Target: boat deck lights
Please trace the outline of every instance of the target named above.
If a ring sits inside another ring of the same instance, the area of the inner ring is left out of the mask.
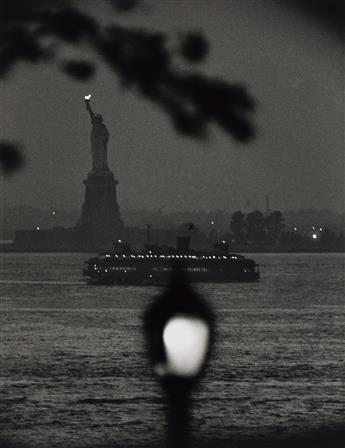
[[[105,254],[104,257],[107,258],[130,258],[134,259],[143,258],[151,258],[149,259],[155,258],[168,259],[172,258],[185,259],[206,260],[205,259],[209,260],[216,259],[220,260],[225,259],[238,259],[238,257],[233,255],[229,256],[203,255],[198,256],[196,255],[189,255],[173,254],[169,255],[159,254],[160,255],[154,254],[144,254],[146,255],[140,254],[136,255],[132,254],[128,255],[124,254],[121,255],[117,254],[109,255],[111,254]]]

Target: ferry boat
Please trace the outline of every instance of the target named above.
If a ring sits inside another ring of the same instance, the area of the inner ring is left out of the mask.
[[[88,259],[84,264],[83,275],[89,277],[90,283],[97,284],[158,285],[167,284],[170,280],[172,271],[180,269],[187,273],[190,282],[217,282],[221,283],[232,282],[250,282],[260,280],[259,265],[253,260],[238,254],[232,254],[219,249],[212,252],[194,251],[189,248],[185,241],[179,241],[176,249],[156,246],[146,246],[146,249],[140,252],[132,252],[127,244],[117,245],[116,251],[102,254]]]

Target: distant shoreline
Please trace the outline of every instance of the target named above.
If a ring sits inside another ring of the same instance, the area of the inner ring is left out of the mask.
[[[345,247],[323,246],[317,246],[313,247],[307,246],[303,246],[299,247],[295,246],[279,245],[260,245],[254,244],[252,245],[238,245],[230,246],[229,251],[231,253],[270,253],[274,254],[295,253],[345,253]],[[12,245],[0,243],[0,253],[77,253],[84,254],[93,253],[93,251],[87,250],[53,250],[48,248],[44,250],[41,249],[37,250],[33,249],[29,250],[21,250],[13,248]]]
[[[251,245],[236,245],[230,246],[230,252],[251,253],[345,253],[345,247],[333,246],[326,246],[301,245],[299,246],[285,245],[253,244]]]

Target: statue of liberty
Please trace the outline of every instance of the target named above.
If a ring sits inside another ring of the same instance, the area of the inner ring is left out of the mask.
[[[91,136],[91,144],[92,166],[92,172],[109,171],[107,159],[107,145],[109,138],[109,133],[106,127],[103,122],[103,117],[99,114],[95,114],[92,110],[90,105],[90,101],[91,95],[87,95],[85,98],[86,109],[87,109],[91,118],[92,127]]]

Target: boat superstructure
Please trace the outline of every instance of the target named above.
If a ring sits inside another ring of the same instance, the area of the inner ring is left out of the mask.
[[[85,262],[83,274],[89,277],[91,282],[105,284],[164,284],[169,282],[172,271],[179,269],[187,273],[190,282],[216,282],[255,281],[260,279],[259,268],[255,261],[238,254],[224,253],[199,252],[188,250],[182,252],[177,249],[155,249],[155,250],[147,249],[141,252],[132,252],[127,249],[124,253],[120,251],[102,254],[90,258]]]

